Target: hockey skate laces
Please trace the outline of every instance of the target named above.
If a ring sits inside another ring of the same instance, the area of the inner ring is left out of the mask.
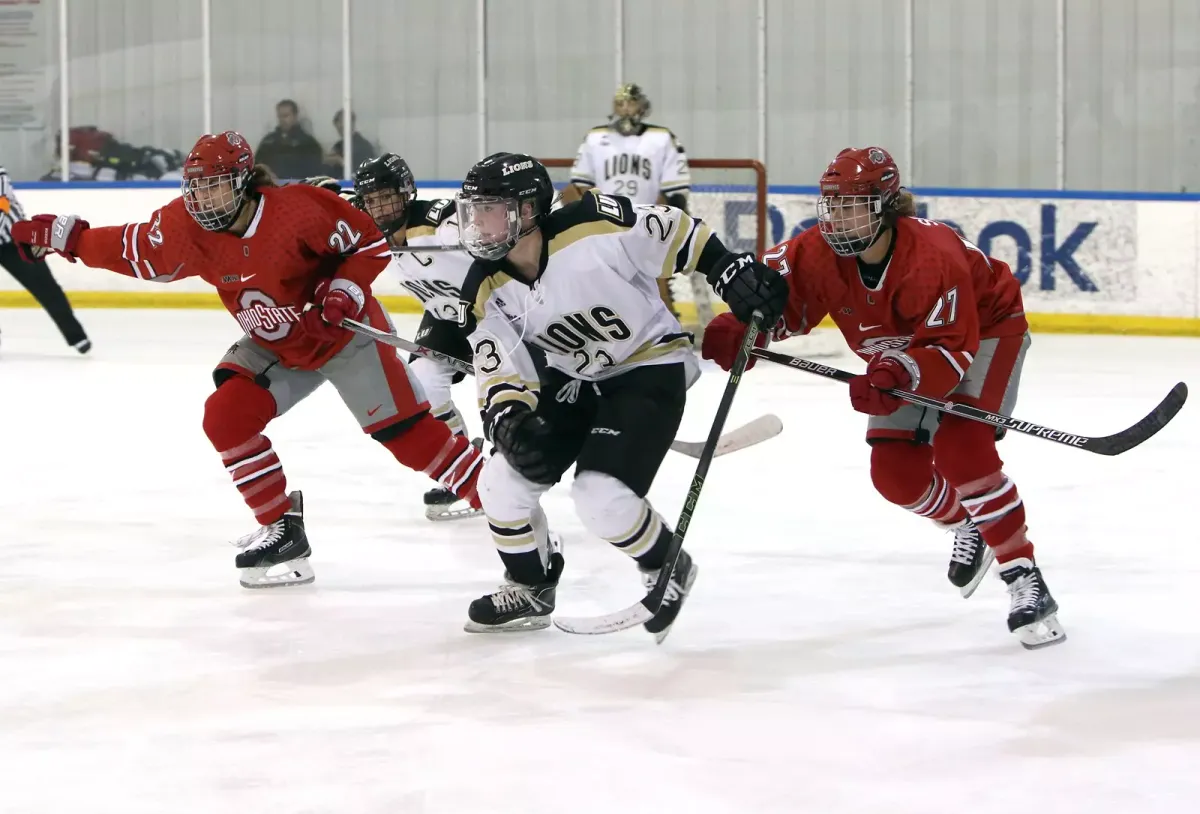
[[[250,551],[258,550],[273,544],[281,539],[284,529],[284,520],[279,520],[267,526],[263,526],[233,542],[233,546]]]
[[[975,551],[977,546],[977,539],[974,532],[974,527],[967,523],[963,524],[954,529],[954,537],[951,557],[952,561],[968,566],[973,564]]]
[[[1020,577],[1008,586],[1011,599],[1012,610],[1036,607],[1038,596],[1038,587],[1036,574],[1032,571]]]
[[[491,598],[495,609],[499,612],[509,612],[517,610],[523,604],[536,605],[528,588],[522,585],[514,583],[509,583],[501,587]]]

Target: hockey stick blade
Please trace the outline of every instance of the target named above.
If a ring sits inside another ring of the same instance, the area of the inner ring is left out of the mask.
[[[673,577],[676,565],[702,489],[743,374],[749,361],[750,353],[761,327],[762,315],[756,311],[744,335],[741,347],[733,365],[700,458],[655,585],[638,603],[618,611],[597,617],[553,618],[553,625],[568,633],[583,635],[601,635],[631,628],[650,621],[661,607]]]
[[[1180,381],[1151,412],[1131,427],[1111,435],[1100,437],[1085,436],[1046,427],[1001,413],[993,413],[970,405],[938,399],[899,389],[885,391],[908,402],[1003,429],[1106,456],[1119,455],[1141,444],[1156,434],[1172,420],[1186,403],[1188,392],[1186,384]],[[754,349],[751,355],[782,365],[845,383],[855,377],[852,373],[798,357],[763,349]]]
[[[755,419],[740,427],[722,435],[717,445],[714,458],[750,447],[768,440],[780,434],[783,428],[782,420],[774,414],[766,414]],[[673,451],[698,459],[703,451],[704,442],[692,442],[676,440],[670,445]]]

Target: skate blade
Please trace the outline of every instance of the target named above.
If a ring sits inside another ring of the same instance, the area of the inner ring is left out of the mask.
[[[466,519],[483,515],[482,509],[473,509],[468,504],[460,508],[449,508],[456,504],[430,505],[425,508],[425,515],[428,520],[436,522],[442,522]]]
[[[469,633],[516,633],[542,630],[551,627],[551,617],[547,616],[529,617],[498,625],[484,625],[469,620],[464,625],[464,630]]]
[[[661,645],[671,631],[678,619],[678,614],[682,612],[684,604],[690,595],[691,589],[698,575],[698,567],[693,561],[693,565],[687,581],[683,587],[683,596],[679,599],[680,604],[675,619],[667,628],[654,634],[656,645]]]
[[[239,568],[239,581],[242,587],[249,589],[259,589],[305,585],[314,582],[315,574],[306,557],[266,567]]]
[[[1056,614],[1052,614],[1039,621],[1022,627],[1014,631],[1023,647],[1028,650],[1036,650],[1064,642],[1067,637],[1065,631],[1059,623]]]
[[[984,578],[990,570],[995,558],[993,550],[989,547],[984,550],[983,559],[984,561],[975,577],[966,585],[960,589],[961,594],[964,599],[970,598],[982,582]]]

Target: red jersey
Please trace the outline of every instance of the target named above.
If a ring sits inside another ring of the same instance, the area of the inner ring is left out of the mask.
[[[807,333],[828,315],[834,320],[852,350],[868,361],[883,351],[898,356],[913,377],[912,390],[934,397],[943,398],[958,386],[979,347],[981,338],[1022,335],[1028,328],[1019,284],[1005,263],[989,256],[945,225],[921,218],[899,217],[896,224],[892,254],[877,285],[870,288],[861,277],[856,257],[840,257],[831,250],[815,226],[763,254],[763,263],[788,275],[790,294],[784,316],[773,337],[778,338]]]
[[[88,229],[81,232],[76,254],[86,264],[158,283],[199,276],[216,288],[224,305],[250,337],[277,354],[284,366],[302,369],[318,369],[350,342],[351,334],[335,343],[321,342],[304,333],[297,323],[319,279],[331,276],[351,280],[370,298],[370,285],[391,260],[390,250],[371,217],[330,192],[307,184],[261,188],[253,218],[244,235],[203,230],[186,211],[181,196],[153,213],[146,222]]]

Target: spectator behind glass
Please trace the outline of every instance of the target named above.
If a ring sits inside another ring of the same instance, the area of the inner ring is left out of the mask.
[[[277,127],[265,136],[255,151],[258,161],[268,166],[279,179],[299,179],[322,174],[322,148],[313,136],[303,130],[300,124],[297,104],[292,99],[285,99],[276,104]]]
[[[352,178],[356,167],[366,160],[377,156],[377,152],[372,144],[355,129],[357,115],[352,113],[352,142],[353,150],[351,159],[355,167],[344,167],[344,147],[343,110],[339,110],[334,114],[333,121],[334,129],[341,137],[333,146],[330,152],[325,156],[326,174],[336,178]]]

